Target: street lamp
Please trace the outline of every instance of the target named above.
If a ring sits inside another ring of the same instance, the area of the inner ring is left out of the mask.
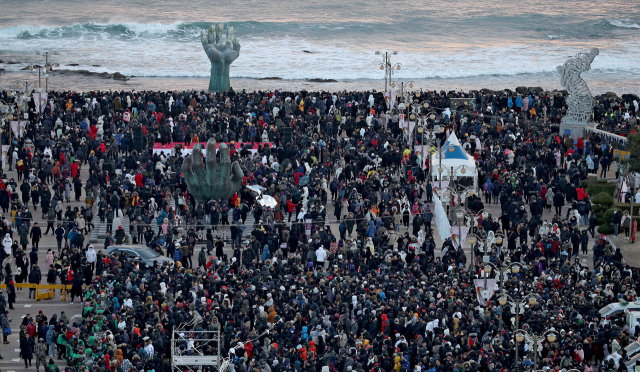
[[[532,307],[536,305],[538,301],[537,295],[533,294],[526,298],[519,300],[514,299],[510,296],[503,292],[499,297],[498,301],[501,306],[505,306],[509,301],[512,309],[515,314],[514,320],[515,322],[515,328],[518,329],[519,325],[519,315],[524,312],[524,308],[527,304]],[[518,367],[519,350],[516,344],[515,357],[515,363],[517,369]]]
[[[390,84],[392,88],[395,88],[397,84],[398,85],[400,86],[401,94],[401,96],[404,96],[404,93],[405,85],[408,85],[409,88],[413,88],[415,82],[413,81],[401,82],[399,83],[395,81],[391,81]]]
[[[467,240],[472,244],[472,250],[473,246],[476,242],[483,242],[483,256],[484,254],[483,260],[488,262],[487,255],[488,238],[488,234],[481,232],[480,228],[476,234],[471,234],[467,236]],[[505,236],[501,233],[494,233],[495,243],[499,245],[502,244],[503,240]],[[484,219],[485,212],[488,215],[487,211],[481,213]]]
[[[376,51],[375,54],[377,55],[381,55],[384,61],[378,65],[380,69],[385,71],[385,92],[388,88],[388,84],[391,82],[391,78],[394,69],[400,70],[402,65],[400,63],[392,64],[391,59],[391,55],[397,55],[397,51],[390,52],[384,52]]]
[[[45,63],[44,67],[45,71],[44,78],[45,76],[45,92],[49,91],[48,90],[48,74],[51,70],[52,72],[53,67],[57,67],[60,65],[56,64],[51,64],[49,60],[50,55],[58,55],[60,54],[56,51],[48,52],[44,52],[45,58]],[[40,82],[40,68],[39,70],[39,82],[38,87],[41,87]],[[41,56],[43,53],[39,51],[35,54]]]
[[[456,189],[452,183],[452,179],[450,175],[450,185],[443,190],[443,199],[446,198],[448,204],[452,202],[458,205],[462,204],[463,197],[470,196],[476,192],[473,189],[468,187],[460,190]],[[452,219],[450,215],[448,219]],[[453,210],[450,207],[449,210]]]
[[[489,262],[487,262],[484,267],[485,273],[490,274],[493,267],[499,274],[499,292],[501,293],[503,288],[504,280],[504,276],[506,271],[511,270],[515,274],[519,274],[520,270],[523,265],[516,263],[504,263],[496,265]],[[501,331],[503,327],[503,318],[502,316],[503,312],[502,307],[506,302],[506,300],[503,301],[500,296],[499,301],[500,308],[499,329]],[[485,276],[485,284],[486,282],[486,275]],[[486,289],[486,283],[485,286]]]
[[[0,145],[3,145],[3,135],[6,125],[6,120],[10,121],[13,120],[13,107],[3,100],[0,99],[0,136]]]
[[[534,352],[534,370],[537,370],[538,362],[538,349],[542,350],[542,343],[545,339],[550,342],[555,342],[557,337],[555,330],[548,330],[539,335],[533,333],[522,329],[516,329],[515,333],[514,335],[517,343],[525,341],[533,348]],[[516,349],[518,347],[516,343]]]

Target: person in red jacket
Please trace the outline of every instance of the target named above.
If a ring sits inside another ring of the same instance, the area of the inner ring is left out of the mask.
[[[298,204],[294,204],[291,200],[287,200],[288,219],[288,222],[290,222],[291,216]]]
[[[79,166],[76,161],[71,164],[71,170],[72,178],[77,178],[78,174]]]
[[[135,181],[137,186],[141,188],[144,186],[143,183],[143,175],[141,173],[137,173],[135,177]]]

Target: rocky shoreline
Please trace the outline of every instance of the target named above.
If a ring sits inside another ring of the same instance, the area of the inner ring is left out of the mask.
[[[48,73],[54,75],[59,75],[68,76],[77,75],[89,77],[93,77],[105,79],[112,79],[116,80],[127,81],[135,76],[127,76],[119,72],[112,73],[102,72],[94,72],[87,70],[56,69],[53,69]],[[27,65],[20,69],[22,71],[30,70],[30,68],[44,68],[44,66],[35,64],[33,65]],[[0,64],[12,65],[21,64],[21,62],[13,61],[6,61],[0,60]],[[70,63],[65,66],[73,67],[77,67],[80,65],[76,63]],[[0,67],[0,73],[6,72],[6,70]],[[100,65],[92,65],[92,67],[100,67]]]

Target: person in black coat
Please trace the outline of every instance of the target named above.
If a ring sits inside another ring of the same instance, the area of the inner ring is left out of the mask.
[[[28,333],[25,333],[25,337],[20,340],[20,357],[24,359],[25,364],[25,368],[31,367],[31,361],[33,358],[33,352],[35,347],[35,343]]]
[[[70,304],[74,304],[73,303],[75,296],[82,297],[82,290],[83,284],[84,282],[83,277],[80,273],[76,273],[73,278],[72,282],[71,295],[71,299]]]
[[[42,236],[42,232],[37,222],[35,222],[33,227],[31,228],[30,235],[33,245],[36,249],[38,249],[39,241],[41,240]]]

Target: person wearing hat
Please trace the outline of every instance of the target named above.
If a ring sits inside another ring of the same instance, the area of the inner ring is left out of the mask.
[[[46,344],[44,339],[43,338],[39,338],[39,340],[35,347],[36,372],[37,371],[39,372],[40,363],[44,367],[47,363],[46,359],[48,350],[47,344]]]

